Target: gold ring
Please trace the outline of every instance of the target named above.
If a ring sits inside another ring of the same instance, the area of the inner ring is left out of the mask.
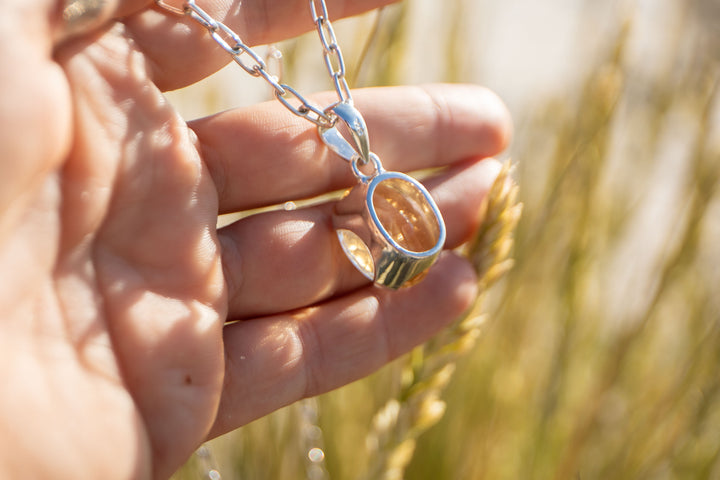
[[[63,30],[61,33],[63,39],[90,31],[100,26],[111,17],[116,1],[112,0],[64,0],[62,12]]]

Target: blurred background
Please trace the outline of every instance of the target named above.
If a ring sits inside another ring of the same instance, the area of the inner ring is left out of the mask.
[[[408,384],[407,374],[418,371],[418,351],[366,379],[316,399],[300,402],[206,445],[174,478],[249,479],[720,479],[720,93],[720,2],[716,0],[446,0],[407,0],[400,4],[353,19],[333,22],[355,87],[432,82],[472,82],[490,87],[506,101],[517,125],[513,143],[504,157],[511,159],[524,210],[515,233],[514,268],[483,296],[475,343],[444,362],[442,381]],[[235,66],[170,97],[187,119],[269,99],[270,90]],[[304,93],[329,88],[315,33],[275,46],[282,54],[282,79]],[[423,389],[434,391],[430,408],[403,427],[396,420],[414,394]],[[378,430],[393,422],[394,440],[379,441]]]

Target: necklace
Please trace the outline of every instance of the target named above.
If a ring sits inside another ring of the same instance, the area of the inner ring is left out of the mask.
[[[439,210],[429,192],[415,179],[403,173],[385,171],[378,156],[370,151],[367,127],[361,114],[354,106],[351,92],[345,77],[345,63],[328,15],[325,0],[309,0],[310,12],[322,45],[324,61],[337,93],[338,101],[324,108],[317,107],[289,85],[282,83],[268,72],[264,59],[244,43],[239,35],[227,26],[213,18],[192,0],[185,0],[182,8],[175,7],[162,0],[155,0],[159,7],[170,13],[187,16],[206,29],[214,41],[248,74],[264,79],[272,88],[275,96],[290,112],[315,124],[321,141],[331,150],[347,162],[358,181],[356,186],[348,190],[335,207],[333,222],[340,244],[351,263],[366,277],[377,285],[394,289],[414,284],[421,280],[440,254],[445,241],[445,225]]]

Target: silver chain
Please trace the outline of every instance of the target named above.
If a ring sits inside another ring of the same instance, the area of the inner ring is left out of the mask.
[[[216,43],[231,56],[232,60],[250,75],[263,78],[273,89],[276,98],[292,113],[309,121],[320,127],[329,128],[335,124],[336,118],[328,109],[324,110],[312,104],[302,95],[289,85],[280,82],[278,78],[270,73],[264,60],[249,46],[244,43],[239,35],[226,25],[216,20],[196,4],[196,0],[185,0],[182,8],[175,7],[162,0],[154,0],[158,6],[172,13],[187,16],[205,28]],[[309,0],[310,9],[323,49],[324,62],[331,77],[340,102],[352,103],[352,98],[348,84],[345,78],[345,63],[331,23],[329,19],[325,0]]]

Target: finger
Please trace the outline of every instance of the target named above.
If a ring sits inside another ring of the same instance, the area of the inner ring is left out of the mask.
[[[215,181],[220,201],[220,210],[224,212],[234,211],[316,195],[352,185],[355,181],[348,163],[328,150],[320,141],[313,125],[288,113],[277,101],[221,114],[190,123],[199,138],[204,159]],[[496,95],[484,88],[468,85],[429,85],[425,86],[362,89],[355,92],[355,102],[368,124],[371,147],[381,158],[386,169],[405,171],[448,165],[469,158],[493,156],[503,150],[509,141],[511,124],[506,108]]]
[[[317,395],[367,375],[389,361],[429,338],[468,309],[476,294],[476,279],[470,264],[447,251],[422,283],[408,289],[391,292],[370,287],[320,306],[294,313],[236,323],[225,327],[226,376],[217,419],[210,435],[215,436],[240,426],[271,411],[305,397]]]
[[[231,60],[230,56],[213,41],[204,28],[192,20],[156,9],[155,11],[146,11],[126,19],[125,23],[135,40],[151,61],[156,83],[161,89],[170,90],[191,84],[218,70]],[[269,43],[289,38],[314,28],[307,0],[262,0],[238,1],[200,0],[197,4],[214,19],[225,24],[240,36],[245,44],[250,46]],[[357,14],[390,3],[395,0],[327,0],[329,16],[332,20]],[[182,6],[182,0],[166,0],[167,5]]]
[[[245,318],[296,309],[325,300],[334,295],[346,293],[368,283],[367,279],[360,274],[344,255],[332,225],[332,204],[288,212],[280,211],[249,217],[221,230],[219,234],[222,247],[224,271],[229,293],[229,318]],[[454,248],[465,242],[477,227],[480,220],[478,211],[500,168],[500,164],[494,160],[470,161],[426,182],[437,202],[446,222],[447,234],[446,248]]]

